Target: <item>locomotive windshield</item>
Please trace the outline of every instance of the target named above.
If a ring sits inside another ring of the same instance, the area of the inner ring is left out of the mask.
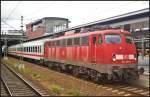
[[[108,43],[118,43],[116,44],[121,43],[121,39],[120,35],[105,35],[105,42]]]

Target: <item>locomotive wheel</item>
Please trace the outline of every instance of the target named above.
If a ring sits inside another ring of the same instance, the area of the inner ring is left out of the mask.
[[[79,68],[77,67],[76,66],[73,70],[73,75],[77,77],[79,76]]]

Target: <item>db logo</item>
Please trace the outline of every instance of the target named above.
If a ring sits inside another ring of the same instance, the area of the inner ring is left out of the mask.
[[[128,55],[124,55],[124,59],[128,59]]]

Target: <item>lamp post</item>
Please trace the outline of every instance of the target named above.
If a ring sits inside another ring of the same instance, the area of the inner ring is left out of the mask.
[[[20,41],[21,52],[23,52],[24,51],[23,42],[24,39],[23,38],[24,33],[23,30],[23,16],[21,16],[21,27],[20,25],[21,29],[20,31],[22,34]],[[19,66],[20,68],[24,68],[23,59],[23,54],[20,54],[20,62]]]

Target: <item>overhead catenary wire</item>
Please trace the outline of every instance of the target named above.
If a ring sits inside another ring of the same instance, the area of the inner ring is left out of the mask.
[[[120,10],[119,8],[124,8],[124,6],[128,6],[132,4],[138,3],[138,1],[131,1],[126,3],[124,3],[114,7],[114,6],[110,8],[108,8],[103,10],[100,10],[100,12],[97,12],[98,14],[102,14],[104,12],[104,14],[112,12],[112,11],[115,12],[116,10]],[[92,15],[92,16],[91,15],[89,16],[84,17],[82,20],[86,20],[82,22],[83,24],[94,21],[92,20],[92,21],[88,21],[90,17],[90,18],[96,16],[95,18],[98,16],[99,16],[99,15]],[[98,10],[98,8],[95,9]],[[97,21],[96,19],[95,21]],[[115,2],[115,1],[114,1]],[[101,16],[101,15],[100,15]],[[86,21],[86,22],[85,21]]]
[[[50,7],[54,4],[56,3],[54,2],[51,3],[46,6],[42,7],[35,11],[31,13],[30,13],[26,15],[31,17],[32,15],[36,15],[35,14],[40,12],[41,11],[45,10],[45,9]]]
[[[17,29],[9,24],[2,20],[2,22],[9,26],[10,27],[15,30],[17,30]]]
[[[4,20],[6,23],[7,20],[12,14],[19,5],[21,2],[22,1],[18,1],[18,3],[16,5],[8,15],[6,19]]]

